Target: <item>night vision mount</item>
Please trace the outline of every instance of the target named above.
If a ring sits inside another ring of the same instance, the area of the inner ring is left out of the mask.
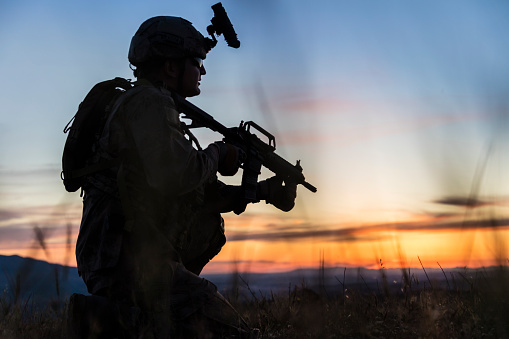
[[[214,10],[214,16],[211,20],[212,24],[207,27],[207,31],[212,38],[211,47],[213,47],[217,44],[217,40],[214,34],[221,35],[222,33],[229,47],[237,48],[240,46],[240,42],[237,38],[237,36],[232,24],[229,19],[225,10],[220,2],[210,7]]]

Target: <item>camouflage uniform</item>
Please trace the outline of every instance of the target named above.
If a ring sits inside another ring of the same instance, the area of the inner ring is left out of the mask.
[[[89,176],[84,189],[84,208],[76,250],[78,269],[91,293],[143,309],[143,321],[153,329],[157,338],[182,335],[203,337],[206,331],[218,336],[225,334],[246,334],[251,330],[237,313],[219,293],[212,283],[198,276],[205,264],[220,251],[225,242],[223,220],[213,204],[229,195],[232,188],[219,182],[216,176],[218,152],[212,145],[203,150],[196,150],[185,136],[170,92],[164,88],[144,82],[122,95],[100,138],[93,162],[117,158],[122,160],[118,166]]]

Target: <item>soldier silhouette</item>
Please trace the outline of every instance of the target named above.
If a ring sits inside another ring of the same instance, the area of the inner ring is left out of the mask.
[[[132,38],[128,57],[137,79],[133,86],[116,99],[100,136],[94,144],[92,157],[86,161],[90,164],[115,164],[86,175],[83,185],[83,213],[76,249],[78,270],[92,296],[72,295],[70,302],[70,327],[75,337],[176,338],[256,337],[256,333],[217,290],[216,286],[199,275],[206,264],[219,252],[226,241],[222,213],[243,210],[247,207],[241,196],[241,186],[227,185],[218,180],[217,173],[230,177],[237,172],[243,155],[239,149],[223,142],[216,142],[203,149],[193,147],[188,131],[181,122],[172,95],[176,93],[183,97],[200,95],[200,82],[205,73],[204,60],[215,42],[198,32],[189,21],[179,17],[159,16],[146,20]],[[257,198],[286,211],[293,208],[296,195],[296,183],[284,183],[279,178],[274,177],[258,183]]]

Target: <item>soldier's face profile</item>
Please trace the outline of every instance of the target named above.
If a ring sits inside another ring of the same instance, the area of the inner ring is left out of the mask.
[[[195,57],[186,58],[185,65],[183,72],[182,95],[186,97],[190,97],[195,96],[200,94],[200,87],[201,76],[206,74],[202,59]]]

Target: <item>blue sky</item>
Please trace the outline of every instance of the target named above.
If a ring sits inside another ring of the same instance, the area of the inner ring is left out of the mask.
[[[292,162],[301,158],[306,178],[320,190],[316,195],[300,188],[296,210],[282,216],[266,206],[251,207],[250,215],[297,220],[316,230],[412,220],[418,216],[450,213],[465,214],[460,206],[443,203],[445,198],[473,196],[497,202],[497,207],[485,212],[504,217],[507,212],[507,141],[505,137],[509,67],[509,3],[501,1],[263,1],[222,1],[242,43],[239,49],[228,48],[222,37],[205,62],[207,73],[202,82],[202,95],[191,100],[226,125],[235,126],[242,120],[254,120],[276,135],[279,154]],[[0,249],[14,247],[30,239],[30,229],[36,222],[58,234],[62,224],[72,221],[76,232],[80,209],[80,196],[65,192],[59,178],[61,154],[65,137],[62,130],[89,89],[97,82],[117,76],[133,78],[126,57],[131,37],[145,19],[158,15],[185,16],[204,34],[212,16],[211,7],[216,1],[54,1],[3,1],[0,10],[0,153],[0,233],[9,234],[16,245],[3,241]],[[201,131],[199,136],[208,142],[219,137]]]

